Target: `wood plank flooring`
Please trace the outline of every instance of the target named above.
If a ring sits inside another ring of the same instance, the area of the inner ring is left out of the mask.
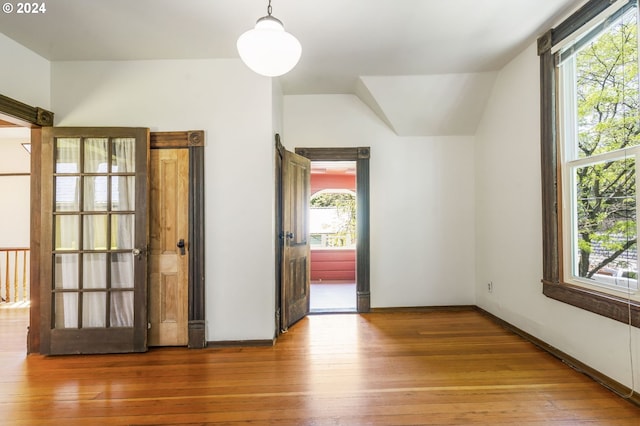
[[[271,347],[189,350],[181,348],[155,349],[143,354],[43,357],[39,355],[26,356],[17,334],[24,333],[27,315],[0,308],[0,425],[409,425],[446,424],[525,425],[640,425],[640,409],[473,310],[453,312],[348,314],[309,316],[296,324]]]

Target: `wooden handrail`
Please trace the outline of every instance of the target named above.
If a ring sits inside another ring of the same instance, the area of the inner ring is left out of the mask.
[[[0,295],[2,302],[16,302],[29,300],[28,274],[27,259],[30,253],[30,249],[22,247],[7,247],[5,248],[0,248],[0,253],[4,252],[4,280],[0,276]]]

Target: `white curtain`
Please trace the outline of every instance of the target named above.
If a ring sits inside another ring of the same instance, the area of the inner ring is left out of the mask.
[[[78,254],[55,255],[55,270],[56,280],[55,285],[57,289],[78,289]],[[55,315],[56,323],[56,328],[78,328],[78,293],[64,292],[66,293],[58,293],[55,303],[56,309]]]
[[[59,228],[60,236],[57,247],[67,247],[71,249],[96,250],[101,253],[83,253],[82,258],[82,283],[83,289],[96,291],[84,291],[82,297],[82,328],[107,327],[106,311],[107,299],[111,293],[110,327],[132,327],[134,312],[133,296],[134,274],[134,256],[130,253],[107,253],[113,249],[133,250],[134,246],[134,217],[135,203],[135,178],[131,176],[113,176],[111,183],[111,213],[108,212],[108,139],[95,139],[86,139],[84,143],[84,173],[98,173],[102,175],[83,176],[83,197],[82,210],[85,215],[59,216]],[[135,172],[135,139],[115,139],[112,148],[113,166],[111,172]],[[79,299],[77,293],[64,293],[61,299],[56,300],[56,327],[78,328],[77,316]],[[78,255],[60,256],[60,267],[56,267],[56,288],[78,289]],[[107,269],[109,262],[111,267],[111,288],[128,290],[107,292]],[[78,247],[78,220],[82,221],[82,247]],[[58,162],[79,161],[71,158],[57,157]],[[111,220],[111,243],[109,247],[108,224]]]
[[[79,289],[78,262],[78,254],[59,254],[54,257],[55,289],[74,290]],[[79,215],[65,215],[57,214],[55,218],[55,250],[77,250],[79,246]],[[55,208],[56,212],[71,212],[79,210],[79,182],[76,176],[58,176],[55,181],[56,185],[56,201]],[[55,308],[55,323],[57,328],[78,328],[78,294],[73,292],[56,293]],[[79,154],[80,144],[78,139],[58,139],[56,147],[56,173],[79,173]]]
[[[111,245],[118,249],[134,249],[134,215],[126,212],[135,211],[135,178],[131,176],[116,176],[112,185],[112,211],[124,212],[113,216],[112,224],[116,227],[115,240]],[[134,304],[133,291],[112,292],[110,319],[112,327],[132,327],[134,319]],[[134,256],[130,253],[114,253],[111,265],[112,288],[124,288],[133,290],[134,280]],[[135,141],[131,139],[114,139],[113,144],[113,155],[117,164],[117,170],[112,170],[121,173],[135,171]]]
[[[99,214],[87,214],[82,217],[83,235],[83,250],[107,250],[107,229],[107,183],[108,139],[101,138],[99,139],[85,139],[84,144],[84,173],[103,173],[103,176],[83,176],[84,183],[83,192],[84,197],[82,210],[86,213],[92,213],[103,212]],[[84,253],[83,258],[83,289],[103,290],[94,292],[87,291],[83,293],[83,317],[82,328],[106,327],[106,279],[107,255],[103,253]]]

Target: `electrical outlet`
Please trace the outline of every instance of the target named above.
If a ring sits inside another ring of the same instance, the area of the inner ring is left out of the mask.
[[[493,291],[493,282],[491,281],[487,283],[487,289],[489,293],[492,293]]]

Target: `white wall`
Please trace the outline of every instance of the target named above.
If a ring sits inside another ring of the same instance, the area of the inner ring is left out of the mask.
[[[367,107],[354,95],[297,95],[284,97],[284,133],[283,144],[290,150],[300,147],[348,147],[371,146],[370,173],[371,307],[431,306],[475,304],[475,297],[473,288],[475,249],[474,250],[474,142],[472,137],[398,137]]]
[[[30,105],[50,110],[50,62],[0,33],[0,52],[2,64],[0,68],[0,94]]]
[[[30,105],[50,109],[50,63],[41,57],[0,33],[0,55],[2,63],[0,70],[0,94]],[[0,204],[0,247],[28,247],[30,238],[29,233],[30,203],[30,184],[28,175],[18,177],[0,177],[0,193],[4,201]],[[19,143],[30,142],[30,131],[26,129],[3,129],[0,138],[0,173],[30,173],[30,157]]]
[[[52,108],[56,112],[56,126],[134,126],[149,127],[152,131],[205,130],[205,201],[206,303],[207,337],[208,341],[272,339],[275,329],[274,311],[275,299],[274,243],[274,216],[272,87],[270,79],[255,75],[238,60],[141,61],[105,62],[56,62],[52,64]]]
[[[476,299],[479,306],[576,358],[627,386],[631,385],[629,346],[629,326],[545,297],[542,293],[542,234],[540,164],[539,61],[535,45],[531,45],[500,72],[476,137],[476,249],[477,257],[476,280]],[[638,331],[633,329],[634,363],[640,367]],[[494,281],[493,293],[487,293],[487,281]]]

